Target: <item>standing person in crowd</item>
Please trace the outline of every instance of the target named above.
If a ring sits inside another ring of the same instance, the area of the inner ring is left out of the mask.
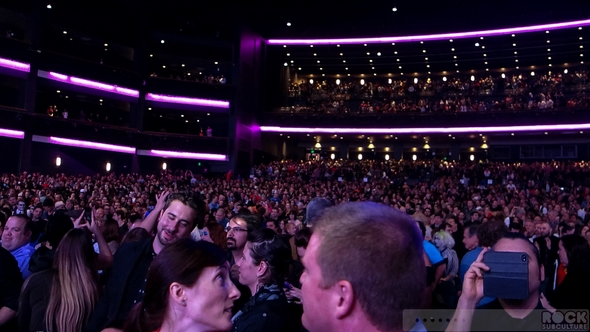
[[[240,283],[247,286],[253,295],[248,301],[232,319],[234,326],[234,330],[242,332],[287,331],[293,330],[294,324],[291,319],[287,299],[282,289],[289,268],[291,255],[289,247],[276,232],[268,229],[262,229],[249,233],[242,258],[237,264],[239,268],[239,277]]]
[[[590,280],[590,246],[587,240],[583,237],[579,235],[567,235],[559,240],[559,256],[560,262],[566,267],[566,275],[563,281],[555,290],[549,300],[551,306],[558,309],[583,309],[590,310],[590,286],[587,281]]]
[[[29,244],[32,232],[32,222],[30,218],[25,215],[14,215],[9,217],[6,223],[2,237],[2,247],[10,252],[16,259],[23,278],[26,279],[31,273],[29,270],[29,261],[35,249]]]
[[[459,223],[457,218],[453,215],[448,215],[445,221],[446,225],[446,230],[452,237],[454,241],[455,245],[453,249],[457,254],[458,258],[461,259],[467,251],[462,241],[463,239],[463,226]]]
[[[478,307],[478,303],[484,296],[483,274],[490,269],[485,263],[484,255],[489,249],[484,249],[466,273],[461,295],[456,310],[446,331],[483,331],[528,331],[532,328],[540,329],[541,322],[538,318],[538,315],[532,314],[534,309],[545,309],[541,300],[540,289],[541,283],[544,278],[544,266],[540,262],[540,257],[537,248],[521,234],[508,232],[493,246],[492,251],[503,252],[525,252],[528,258],[529,297],[521,300],[509,299],[497,299],[487,304]],[[491,310],[479,310],[481,309],[493,309]]]
[[[91,234],[80,228],[74,228],[67,233],[58,245],[53,263],[53,268],[34,274],[26,281],[21,295],[18,316],[21,331],[53,331],[74,332],[83,330],[91,315],[99,296],[98,270],[110,267],[113,260],[110,250],[96,222],[92,221],[87,227]],[[100,249],[100,255],[94,252],[92,244],[91,233],[95,237]],[[77,221],[75,226],[80,227],[82,216]]]
[[[422,237],[416,223],[406,214],[382,204],[364,202],[343,204],[327,209],[314,223],[314,230],[303,258],[304,272],[301,277],[302,288],[301,290],[304,313],[302,318],[303,324],[310,332],[351,331],[397,331],[403,329],[403,311],[407,309],[418,309],[422,302],[422,294],[426,286],[426,271],[423,255]],[[371,277],[367,278],[369,272]]]
[[[147,272],[152,261],[162,249],[180,239],[189,237],[192,230],[197,224],[197,212],[199,208],[197,200],[189,194],[176,193],[165,195],[166,199],[163,209],[159,211],[155,210],[149,215],[159,216],[155,238],[129,244],[120,248],[117,252],[105,292],[100,299],[87,327],[87,331],[100,331],[108,327],[121,330],[129,312],[134,305],[142,300],[145,289],[145,283]]]
[[[553,235],[553,230],[549,222],[542,222],[540,229],[540,236],[534,239],[534,244],[539,251],[541,259],[540,261],[543,263],[545,271],[544,278],[544,292],[546,296],[551,297],[552,293],[555,288],[556,284],[555,272],[557,268],[559,243],[559,238]]]
[[[239,297],[240,293],[230,279],[226,256],[222,249],[215,245],[204,241],[196,242],[187,238],[183,238],[165,247],[154,260],[148,273],[143,300],[134,307],[125,326],[125,331],[134,332],[151,332],[155,331],[166,332],[201,331],[228,331],[232,328],[231,315],[233,302]]]
[[[4,248],[0,247],[0,328],[0,332],[9,332],[16,331],[18,327],[16,316],[18,309],[18,301],[21,288],[23,281],[21,273],[18,267],[18,264],[14,256]]]
[[[457,291],[455,285],[455,279],[457,276],[459,268],[459,260],[456,253],[453,249],[455,242],[451,235],[445,231],[440,231],[435,233],[432,240],[446,262],[445,271],[439,280],[437,280],[438,284],[436,287],[435,292],[438,302],[448,309],[452,309],[455,308],[457,300]]]

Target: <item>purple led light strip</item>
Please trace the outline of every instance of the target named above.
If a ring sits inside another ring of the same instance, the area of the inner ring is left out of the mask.
[[[176,158],[191,159],[210,160],[214,160],[223,161],[227,160],[227,156],[220,154],[198,153],[186,152],[174,151],[150,150],[150,155],[153,156],[167,157]]]
[[[424,41],[435,40],[458,39],[476,37],[494,36],[518,33],[523,33],[570,28],[590,25],[590,19],[584,20],[557,23],[520,27],[479,31],[425,35],[409,36],[387,37],[357,38],[321,39],[272,39],[268,40],[268,44],[292,45],[309,45],[340,44],[383,43],[401,42]]]
[[[7,59],[3,58],[0,58],[0,66],[3,67],[15,70],[26,72],[30,72],[30,64]]]
[[[229,101],[215,100],[202,99],[196,98],[191,98],[179,96],[171,96],[148,93],[146,96],[146,100],[161,102],[178,104],[182,104],[193,105],[214,107],[221,108],[229,108]]]
[[[86,87],[92,89],[104,91],[113,93],[123,95],[134,97],[139,97],[139,91],[122,87],[117,86],[89,80],[61,74],[53,72],[49,72],[47,78],[52,80],[59,81],[70,84],[75,85]]]
[[[441,133],[445,134],[458,133],[467,133],[514,132],[541,131],[564,130],[581,130],[590,129],[590,123],[584,124],[543,125],[513,126],[472,127],[452,127],[446,128],[442,127],[434,128],[313,128],[289,127],[267,126],[261,126],[260,129],[263,132],[296,133],[320,133],[343,134],[418,134]]]
[[[25,132],[21,131],[6,129],[0,129],[0,136],[5,137],[15,138],[22,139],[24,138],[24,133]]]
[[[76,140],[56,137],[49,137],[49,141],[54,144],[93,149],[111,151],[124,153],[135,154],[136,150],[134,147],[130,147],[122,146],[100,143],[85,141]]]

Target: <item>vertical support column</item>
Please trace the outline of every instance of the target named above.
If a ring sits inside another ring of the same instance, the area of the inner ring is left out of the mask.
[[[458,143],[453,143],[451,144],[450,155],[448,159],[454,161],[458,161],[460,158],[460,144]]]
[[[403,155],[403,144],[400,142],[396,142],[393,147],[393,160],[398,161],[402,159]]]
[[[25,171],[30,172],[31,170],[32,148],[32,135],[29,129],[25,133],[24,139],[20,141],[21,146],[20,153],[19,157],[18,172],[21,173]]]

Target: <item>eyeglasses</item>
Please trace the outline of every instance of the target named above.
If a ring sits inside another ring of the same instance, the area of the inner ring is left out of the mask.
[[[239,232],[245,232],[249,231],[247,229],[243,229],[238,227],[231,227],[227,226],[225,229],[225,231],[229,233],[230,231]]]

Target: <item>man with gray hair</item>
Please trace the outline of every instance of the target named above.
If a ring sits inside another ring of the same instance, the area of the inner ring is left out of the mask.
[[[303,324],[310,332],[323,331],[398,331],[403,329],[403,310],[420,308],[426,285],[426,269],[423,256],[422,237],[420,231],[410,216],[383,204],[368,202],[344,203],[327,209],[314,222],[314,230],[302,261],[305,269],[300,279],[302,286],[301,290],[304,313],[302,319]]]

